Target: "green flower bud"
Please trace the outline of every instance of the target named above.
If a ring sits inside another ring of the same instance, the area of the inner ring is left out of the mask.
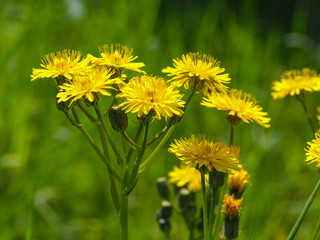
[[[159,227],[162,232],[166,234],[170,234],[169,233],[171,229],[171,225],[169,220],[163,219],[162,218],[158,220]]]
[[[167,182],[166,183],[166,178],[164,177],[162,177],[157,179],[157,186],[156,184],[158,192],[161,197],[167,200],[169,200],[170,191],[169,190],[169,186]]]
[[[126,113],[118,106],[112,106],[109,112],[109,120],[113,129],[116,131],[120,132],[124,132],[127,129],[128,125],[128,117]]]
[[[178,204],[179,208],[183,209],[187,209],[190,205],[192,200],[192,197],[189,190],[185,188],[183,188],[179,191],[178,198]]]
[[[224,224],[224,234],[227,239],[234,239],[238,238],[239,232],[239,217],[237,216],[234,216],[230,217],[225,217]]]

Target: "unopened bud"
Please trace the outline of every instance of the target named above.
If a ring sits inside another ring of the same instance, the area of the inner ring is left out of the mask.
[[[179,191],[178,198],[178,204],[179,208],[183,209],[187,209],[190,204],[192,200],[192,198],[189,190],[185,188],[183,188]]]
[[[161,197],[167,200],[169,200],[169,195],[170,191],[169,190],[169,186],[167,182],[166,183],[166,178],[164,177],[162,177],[157,179],[157,186],[156,184],[158,192]]]
[[[127,129],[128,125],[128,117],[126,113],[118,106],[112,106],[109,112],[109,120],[113,129],[116,131],[120,132],[124,132]]]
[[[169,220],[167,219],[162,219],[162,218],[158,220],[159,227],[162,232],[166,234],[170,234],[169,233],[171,229],[171,225]]]

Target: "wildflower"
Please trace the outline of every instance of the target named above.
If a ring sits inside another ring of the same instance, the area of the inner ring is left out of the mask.
[[[117,78],[110,79],[110,78],[114,72],[110,70],[106,71],[96,69],[92,71],[87,75],[81,76],[76,76],[72,82],[68,82],[58,87],[66,91],[62,91],[57,94],[57,98],[59,98],[58,102],[65,102],[71,99],[70,105],[76,101],[84,97],[84,99],[92,103],[95,100],[99,100],[99,97],[102,95],[110,96],[112,94],[107,91],[107,89],[114,89],[111,84],[117,84],[120,80]]]
[[[200,168],[204,165],[210,172],[214,169],[219,172],[228,173],[233,169],[239,169],[238,164],[238,160],[228,146],[225,145],[219,142],[215,142],[206,140],[204,136],[198,136],[192,135],[190,139],[184,139],[176,140],[170,145],[169,152],[173,153],[188,166]]]
[[[225,216],[224,227],[224,235],[229,239],[234,239],[238,237],[239,233],[239,215],[240,205],[243,199],[235,199],[233,194],[231,197],[230,195],[226,194],[224,197],[222,208],[222,212],[223,212]]]
[[[185,102],[180,100],[183,96],[179,92],[174,85],[168,85],[166,81],[162,78],[145,75],[141,77],[135,77],[130,80],[127,85],[120,89],[121,93],[116,96],[118,98],[122,97],[126,100],[118,106],[125,108],[127,112],[137,113],[137,116],[140,117],[143,115],[148,115],[151,111],[151,113],[155,113],[157,119],[161,119],[161,116],[166,116],[171,117],[174,115],[182,116],[183,112],[182,108],[184,107]]]
[[[195,53],[187,53],[186,55],[182,55],[181,59],[173,59],[173,64],[174,68],[168,67],[161,72],[167,73],[169,77],[170,76],[174,76],[171,80],[179,87],[183,85],[185,89],[190,89],[197,92],[203,91],[206,95],[208,91],[212,91],[215,89],[222,92],[226,92],[227,88],[224,84],[229,83],[230,81],[229,74],[226,73],[222,74],[226,69],[220,67],[220,62],[216,60],[216,59],[205,54]]]
[[[320,133],[318,132],[316,133],[315,134],[315,139],[312,140],[312,142],[307,142],[308,146],[306,150],[305,148],[306,154],[306,161],[310,162],[308,163],[313,163],[313,162],[317,163],[317,167],[320,171]]]
[[[245,171],[241,165],[241,169],[238,171],[232,171],[230,175],[228,177],[228,186],[230,191],[230,195],[234,194],[237,200],[238,199],[239,199],[244,191],[248,182],[248,180],[250,176],[246,170]]]
[[[264,117],[268,114],[266,112],[262,112],[262,108],[258,105],[256,100],[252,95],[247,93],[244,93],[240,90],[232,89],[227,93],[218,93],[215,91],[206,97],[208,98],[203,98],[201,105],[212,108],[216,108],[219,110],[223,110],[227,111],[227,119],[230,124],[237,125],[239,122],[241,120],[247,123],[255,121],[262,126],[267,128],[271,126],[269,124],[270,118]]]
[[[135,63],[131,61],[133,61],[139,57],[137,56],[133,57],[132,53],[133,49],[126,46],[122,46],[119,44],[115,44],[117,45],[103,45],[100,49],[99,47],[101,58],[97,58],[91,55],[88,56],[94,63],[102,66],[106,66],[113,69],[118,73],[122,74],[122,70],[126,69],[137,72],[145,74],[145,71],[141,70],[140,68],[145,66],[145,64],[141,62]]]
[[[61,52],[59,51],[55,53],[51,53],[45,56],[45,57],[42,61],[41,67],[45,69],[37,69],[33,68],[33,73],[31,76],[31,82],[39,78],[55,78],[61,76],[65,77],[67,79],[72,79],[75,75],[79,75],[80,72],[84,71],[88,68],[87,61],[81,61],[81,54],[79,51],[69,50],[66,49]]]
[[[168,173],[169,177],[170,177],[169,182],[174,183],[179,187],[183,187],[183,186],[187,185],[187,189],[192,192],[200,191],[201,187],[201,175],[199,171],[192,167],[184,166],[180,168],[174,166],[174,170]]]
[[[274,99],[283,98],[287,95],[296,96],[302,95],[306,92],[320,91],[320,87],[319,83],[320,81],[320,77],[317,72],[311,69],[307,68],[303,68],[302,70],[292,70],[284,72],[281,76],[281,80],[274,82],[272,87],[273,91],[271,94]]]

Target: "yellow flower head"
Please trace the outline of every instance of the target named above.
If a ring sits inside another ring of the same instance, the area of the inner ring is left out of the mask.
[[[303,68],[302,70],[292,70],[284,72],[281,76],[281,80],[274,82],[272,88],[273,92],[271,94],[274,99],[283,98],[289,94],[292,96],[298,96],[306,91],[311,92],[320,90],[320,77],[317,72],[311,69],[307,68]]]
[[[145,75],[141,77],[135,77],[130,80],[127,85],[120,89],[121,93],[116,96],[118,98],[122,97],[126,100],[119,105],[124,108],[128,112],[137,113],[138,118],[144,115],[148,115],[150,111],[154,112],[157,119],[161,119],[161,115],[171,117],[174,115],[180,116],[184,113],[182,109],[184,106],[185,102],[180,100],[183,96],[179,92],[174,85],[168,85],[164,78]]]
[[[170,76],[174,76],[171,80],[179,87],[183,85],[185,89],[190,89],[198,92],[203,90],[206,95],[208,91],[212,91],[216,89],[222,92],[226,92],[227,88],[224,84],[231,82],[230,81],[229,74],[226,73],[222,74],[226,69],[220,67],[220,62],[213,58],[205,54],[195,53],[187,53],[186,55],[182,55],[181,59],[173,59],[173,64],[174,68],[168,67],[161,72],[167,73],[169,77]]]
[[[199,167],[205,166],[210,172],[214,169],[219,172],[228,173],[233,169],[237,170],[239,169],[238,164],[239,160],[235,156],[234,152],[227,146],[219,142],[215,142],[206,140],[204,136],[198,136],[192,135],[190,139],[184,139],[176,140],[170,145],[169,152],[173,153],[182,161],[189,166],[194,167]]]
[[[235,199],[234,195],[231,196],[227,194],[225,194],[223,201],[222,210],[221,210],[225,215],[226,218],[233,218],[238,217],[241,203],[243,199],[244,198],[239,199]]]
[[[39,78],[55,78],[59,76],[62,76],[68,79],[72,79],[74,76],[78,75],[82,72],[87,70],[88,66],[86,61],[80,61],[81,57],[81,53],[79,51],[69,50],[64,50],[61,52],[59,51],[55,53],[51,53],[45,56],[45,57],[42,61],[41,67],[45,69],[37,69],[33,68],[33,73],[31,76],[31,82]]]
[[[100,94],[108,96],[112,95],[106,89],[114,89],[111,84],[118,84],[122,81],[117,78],[110,78],[114,72],[114,70],[95,69],[90,72],[86,75],[80,76],[76,76],[72,82],[68,82],[63,84],[58,87],[65,91],[60,91],[57,95],[58,103],[63,102],[71,100],[69,106],[76,101],[84,97],[84,98],[90,102],[92,102],[95,100],[99,100]]]
[[[306,161],[309,161],[309,163],[313,163],[313,162],[317,163],[317,167],[320,171],[320,135],[318,131],[316,134],[315,132],[315,139],[312,140],[312,142],[307,142],[308,146],[309,145],[306,150],[305,148],[306,154]]]
[[[238,171],[233,170],[229,175],[228,178],[228,186],[231,191],[234,192],[241,194],[245,190],[247,183],[248,185],[248,180],[250,176],[246,170],[245,171],[241,165],[241,169]]]
[[[145,74],[145,71],[139,69],[145,66],[145,64],[141,62],[135,63],[131,61],[133,61],[139,57],[137,56],[133,57],[135,56],[132,55],[133,49],[126,46],[122,46],[119,44],[115,44],[117,45],[103,45],[100,49],[99,47],[101,58],[96,58],[91,55],[87,56],[95,63],[99,65],[106,66],[115,70],[120,73],[125,69]]]
[[[199,171],[192,167],[186,166],[185,165],[180,168],[174,166],[174,170],[168,173],[169,177],[170,177],[169,182],[174,183],[179,187],[184,187],[187,183],[187,189],[192,192],[200,191],[201,187],[201,175]]]
[[[227,116],[229,123],[238,122],[234,119],[241,118],[244,122],[249,123],[254,121],[266,128],[270,127],[269,123],[271,118],[264,117],[268,114],[266,112],[262,112],[262,108],[258,105],[255,99],[252,95],[247,93],[244,93],[240,90],[232,89],[227,93],[218,93],[215,91],[206,97],[208,98],[203,98],[201,104],[207,107],[216,108],[220,110],[228,111]]]

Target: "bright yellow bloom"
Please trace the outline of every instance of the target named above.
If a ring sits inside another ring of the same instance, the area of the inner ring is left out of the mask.
[[[241,118],[244,122],[249,123],[254,121],[266,128],[270,127],[269,123],[271,118],[264,117],[268,114],[266,112],[262,112],[262,108],[258,105],[255,99],[252,95],[247,93],[244,93],[240,90],[232,89],[227,93],[218,93],[215,91],[206,97],[208,98],[203,98],[201,104],[207,107],[216,108],[219,110],[223,110],[228,111],[227,115],[230,119],[235,117],[236,118]]]
[[[61,91],[57,94],[58,103],[67,101],[71,100],[69,106],[76,101],[84,97],[86,99],[90,102],[93,102],[95,99],[98,100],[101,94],[108,96],[112,95],[106,89],[114,89],[111,84],[117,84],[121,82],[121,80],[117,78],[110,79],[114,72],[114,70],[110,70],[96,69],[90,72],[86,75],[80,76],[76,76],[72,82],[65,83],[58,88],[65,90]]]
[[[305,148],[306,154],[306,161],[309,161],[309,163],[313,163],[313,162],[317,163],[317,166],[319,170],[320,168],[320,133],[318,132],[316,133],[315,134],[315,139],[312,140],[312,142],[307,142],[308,146],[309,145],[306,150]]]
[[[283,98],[289,94],[292,96],[297,95],[297,96],[306,91],[311,92],[320,90],[320,77],[317,72],[311,69],[307,68],[303,68],[302,71],[298,70],[292,70],[284,72],[281,76],[281,80],[274,82],[272,87],[273,91],[271,94],[274,99]]]
[[[199,167],[205,166],[209,171],[213,171],[213,167],[217,172],[229,173],[232,169],[237,170],[239,169],[238,164],[239,160],[235,156],[234,152],[227,146],[219,142],[215,142],[206,140],[204,136],[198,136],[192,135],[190,139],[186,139],[174,140],[174,143],[171,143],[169,150],[169,152],[173,153],[182,161],[189,166],[194,167]]]
[[[226,193],[223,200],[222,211],[225,215],[225,217],[232,218],[236,217],[239,215],[239,211],[241,207],[240,206],[243,199],[244,198],[239,199],[235,199],[233,194],[232,196],[231,196],[227,194]]]
[[[186,166],[185,165],[180,168],[174,166],[174,170],[168,173],[169,177],[170,177],[169,182],[174,183],[179,187],[184,187],[187,183],[187,189],[192,192],[200,191],[201,187],[201,175],[199,171],[192,167]]]
[[[42,61],[41,67],[45,69],[37,69],[33,68],[33,73],[31,76],[31,82],[39,78],[55,78],[59,76],[63,76],[68,79],[72,79],[74,75],[78,75],[82,72],[87,70],[88,66],[86,61],[81,61],[81,54],[79,51],[69,50],[64,50],[61,52],[59,51],[55,53],[51,53],[45,56],[45,57]]]
[[[126,69],[134,71],[145,74],[145,71],[139,69],[145,66],[145,64],[141,62],[135,63],[131,61],[133,61],[139,57],[137,56],[133,57],[132,53],[133,49],[126,46],[122,46],[119,44],[115,44],[117,45],[103,45],[100,49],[99,47],[101,58],[97,58],[91,55],[88,55],[88,58],[92,60],[95,63],[99,65],[106,66],[108,67],[117,70],[115,71],[121,74],[122,70]]]
[[[229,74],[226,73],[222,74],[226,69],[220,67],[220,62],[213,58],[205,54],[195,53],[187,53],[186,55],[182,55],[181,59],[173,59],[173,64],[174,68],[168,67],[161,72],[167,73],[169,77],[170,76],[175,76],[169,81],[174,81],[175,84],[180,87],[180,86],[184,85],[184,88],[193,90],[197,92],[203,91],[206,95],[208,91],[212,91],[216,89],[222,92],[226,92],[227,88],[224,84],[229,83],[230,81]]]
[[[228,177],[228,186],[230,190],[235,191],[240,194],[244,191],[249,181],[248,180],[250,176],[246,170],[245,171],[241,165],[241,169],[239,171],[235,171],[235,170],[231,172]]]
[[[127,85],[120,89],[121,93],[120,93],[115,97],[120,98],[125,98],[124,102],[119,105],[128,112],[137,113],[138,118],[144,115],[148,115],[150,111],[154,112],[157,119],[161,119],[161,115],[171,117],[174,115],[182,116],[183,112],[182,108],[184,107],[185,102],[180,100],[183,96],[179,92],[174,85],[168,85],[164,78],[145,75],[141,77],[135,77],[130,80]]]

